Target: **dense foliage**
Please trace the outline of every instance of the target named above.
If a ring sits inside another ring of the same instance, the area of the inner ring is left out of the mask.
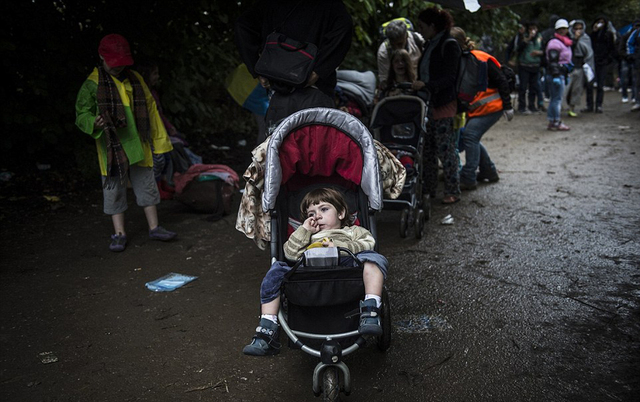
[[[251,1],[196,0],[187,2],[151,0],[106,0],[98,1],[64,0],[11,1],[0,17],[3,33],[0,41],[1,63],[6,75],[1,91],[3,132],[0,148],[1,169],[18,170],[24,167],[35,168],[36,162],[53,164],[59,170],[80,168],[94,175],[96,170],[93,141],[74,127],[74,103],[79,86],[97,63],[97,43],[107,33],[120,33],[129,39],[137,60],[152,58],[160,65],[162,102],[165,112],[176,126],[193,140],[232,144],[237,137],[247,138],[251,144],[255,130],[252,119],[228,96],[224,84],[225,78],[239,62],[233,36],[233,21],[251,5]],[[640,11],[638,3],[619,0],[569,0],[564,2],[539,2],[472,13],[461,10],[453,10],[454,19],[475,39],[492,38],[493,51],[500,54],[502,46],[514,33],[520,18],[539,18],[543,27],[552,12],[570,18],[581,17],[591,21],[600,12],[607,13],[617,25],[625,24]],[[414,0],[344,0],[355,22],[354,42],[343,68],[362,70],[375,70],[375,52],[379,44],[378,29],[381,23],[397,16],[413,18],[430,3]]]

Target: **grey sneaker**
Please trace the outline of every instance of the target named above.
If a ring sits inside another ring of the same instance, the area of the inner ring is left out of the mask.
[[[382,335],[383,332],[380,321],[380,312],[375,299],[368,299],[360,302],[360,324],[358,330],[359,333],[363,335],[372,335],[377,336]]]
[[[272,321],[265,318],[261,318],[255,334],[250,344],[245,346],[243,349],[243,354],[254,356],[264,356],[275,355],[279,353],[281,345],[278,341],[279,335],[279,325]]]
[[[177,233],[169,231],[160,226],[158,226],[154,229],[149,231],[149,238],[153,240],[168,241],[176,237]]]
[[[109,247],[110,250],[114,252],[121,252],[125,250],[127,241],[126,235],[120,234],[115,234],[111,236],[111,243]]]

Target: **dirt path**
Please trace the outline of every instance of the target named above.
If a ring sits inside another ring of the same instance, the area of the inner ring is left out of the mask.
[[[544,116],[519,116],[511,123],[501,120],[483,140],[501,173],[501,181],[463,194],[463,201],[451,207],[433,203],[433,217],[422,241],[398,237],[398,212],[388,211],[379,214],[379,244],[392,265],[389,281],[394,327],[392,348],[384,355],[371,346],[345,359],[353,377],[353,393],[344,401],[632,401],[640,392],[640,116],[621,107],[618,95],[608,91],[604,115],[586,115],[571,121],[570,132],[548,132]],[[279,356],[264,359],[244,357],[241,352],[256,324],[259,283],[268,265],[268,255],[234,229],[234,215],[213,223],[172,201],[160,205],[161,224],[180,233],[177,241],[165,244],[147,240],[142,212],[134,205],[127,216],[130,244],[123,254],[108,252],[109,218],[101,214],[101,195],[98,191],[68,201],[63,208],[29,217],[13,216],[2,221],[1,260],[0,393],[4,401],[126,401],[130,400],[213,401],[291,401],[316,400],[311,391],[311,375],[317,359],[286,347]],[[171,272],[199,276],[193,283],[170,293],[152,293],[143,284]],[[438,224],[447,213],[455,218],[452,226]]]

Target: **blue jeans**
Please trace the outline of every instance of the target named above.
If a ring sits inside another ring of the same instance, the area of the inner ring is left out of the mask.
[[[549,80],[550,86],[550,97],[551,95],[549,106],[547,112],[547,117],[550,122],[559,122],[561,119],[561,106],[565,85],[565,80],[563,76],[554,78],[549,75],[545,78]]]
[[[502,111],[498,111],[484,116],[472,117],[467,123],[464,130],[463,141],[466,161],[460,172],[460,181],[466,183],[476,183],[476,171],[479,167],[481,173],[491,174],[495,172],[495,165],[491,160],[487,151],[480,141],[483,135],[499,120],[502,115]]]

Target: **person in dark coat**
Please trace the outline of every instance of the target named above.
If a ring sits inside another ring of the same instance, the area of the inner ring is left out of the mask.
[[[442,203],[451,204],[460,201],[459,174],[459,158],[456,145],[457,137],[453,127],[453,119],[457,111],[456,75],[461,55],[461,50],[456,40],[450,35],[450,30],[453,26],[453,19],[447,11],[432,7],[423,11],[419,14],[417,26],[418,31],[427,41],[419,64],[418,79],[411,87],[417,91],[426,89],[430,95],[430,118],[427,124],[427,140],[424,147],[425,183],[425,192],[434,196],[437,188],[438,158],[442,162],[444,177],[444,196]]]
[[[590,36],[594,53],[595,65],[595,85],[597,89],[595,103],[593,99],[593,89],[588,85],[586,92],[586,99],[587,105],[583,112],[590,112],[603,113],[602,105],[604,96],[604,89],[606,74],[606,67],[614,60],[615,52],[615,36],[608,28],[608,20],[603,16],[596,19],[592,26],[592,32],[588,35]]]
[[[236,23],[236,44],[242,60],[252,75],[258,78],[265,88],[271,88],[267,79],[256,74],[255,67],[268,35],[275,31],[298,41],[314,43],[319,49],[313,71],[305,87],[289,93],[280,93],[276,92],[272,95],[265,119],[268,127],[273,127],[280,120],[299,110],[312,107],[335,107],[334,98],[334,91],[336,84],[336,70],[344,59],[351,45],[353,22],[341,0],[267,0],[256,2],[251,10],[240,16]]]

